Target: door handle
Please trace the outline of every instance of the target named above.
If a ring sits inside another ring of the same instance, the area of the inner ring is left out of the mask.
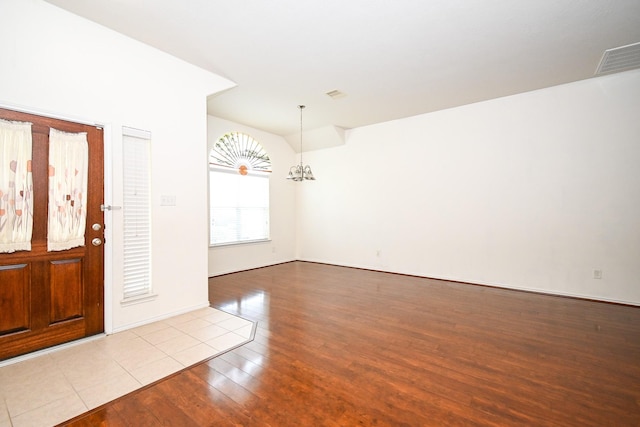
[[[106,211],[119,210],[123,208],[120,206],[114,206],[101,204],[100,207],[101,211],[104,212]]]
[[[99,238],[93,238],[91,242],[93,246],[100,246],[102,244],[102,240]]]

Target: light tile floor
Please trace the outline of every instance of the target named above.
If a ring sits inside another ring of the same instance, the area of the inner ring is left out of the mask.
[[[0,427],[47,426],[58,424],[196,363],[214,356],[251,340],[254,323],[213,308],[204,308],[198,310],[122,332],[42,354],[36,357],[0,367]]]

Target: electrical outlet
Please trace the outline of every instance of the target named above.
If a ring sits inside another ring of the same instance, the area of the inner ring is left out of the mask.
[[[593,278],[596,279],[602,279],[602,270],[597,270],[597,269],[593,271]]]

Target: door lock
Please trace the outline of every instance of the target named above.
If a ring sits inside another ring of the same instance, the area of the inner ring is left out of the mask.
[[[91,242],[93,246],[100,246],[102,244],[102,240],[99,238],[93,238]]]

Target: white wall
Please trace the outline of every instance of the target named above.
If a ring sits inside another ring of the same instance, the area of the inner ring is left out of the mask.
[[[262,145],[271,159],[273,171],[270,178],[270,241],[266,242],[213,247],[209,248],[209,277],[222,274],[286,262],[296,259],[295,222],[296,215],[295,190],[299,184],[285,179],[290,166],[297,162],[295,153],[283,137],[275,135],[250,127],[215,117],[209,115],[208,122],[208,144],[210,149],[221,136],[228,132],[237,131],[250,135]]]
[[[300,259],[424,276],[636,304],[640,304],[640,69],[395,121],[349,130],[345,146],[306,153],[305,160],[311,165],[318,180],[299,187],[299,245]],[[594,268],[604,271],[601,281],[593,278]]]
[[[121,205],[121,126],[130,126],[153,132],[153,279],[158,298],[150,303],[121,307],[121,211],[112,214],[112,238],[105,248],[112,254],[112,270],[107,272],[113,330],[118,330],[207,303],[207,276],[296,259],[301,259],[448,279],[640,304],[640,119],[640,71],[623,73],[348,131],[346,145],[305,153],[305,162],[312,166],[318,181],[295,183],[283,179],[289,166],[296,162],[294,153],[282,138],[237,125],[232,129],[250,133],[264,145],[274,162],[272,185],[272,243],[208,249],[206,95],[229,88],[232,83],[38,0],[0,0],[0,104],[102,123],[106,128],[106,149],[113,162],[107,203]],[[228,130],[229,123],[209,117],[209,140]],[[160,194],[177,195],[176,207],[159,206]],[[604,271],[601,281],[592,278],[594,268]]]
[[[109,329],[118,330],[207,304],[207,242],[208,222],[207,189],[207,135],[206,96],[231,87],[231,82],[57,8],[40,0],[1,0],[0,19],[0,104],[70,118],[77,118],[105,125],[105,155],[112,160],[112,169],[107,169],[107,204],[122,205],[121,159],[122,125],[152,132],[153,233],[152,270],[153,287],[158,296],[154,301],[127,307],[121,306],[122,290],[122,210],[110,213],[111,238],[105,247],[112,269],[107,272],[107,320]],[[166,207],[159,204],[161,194],[176,195],[177,206]]]

